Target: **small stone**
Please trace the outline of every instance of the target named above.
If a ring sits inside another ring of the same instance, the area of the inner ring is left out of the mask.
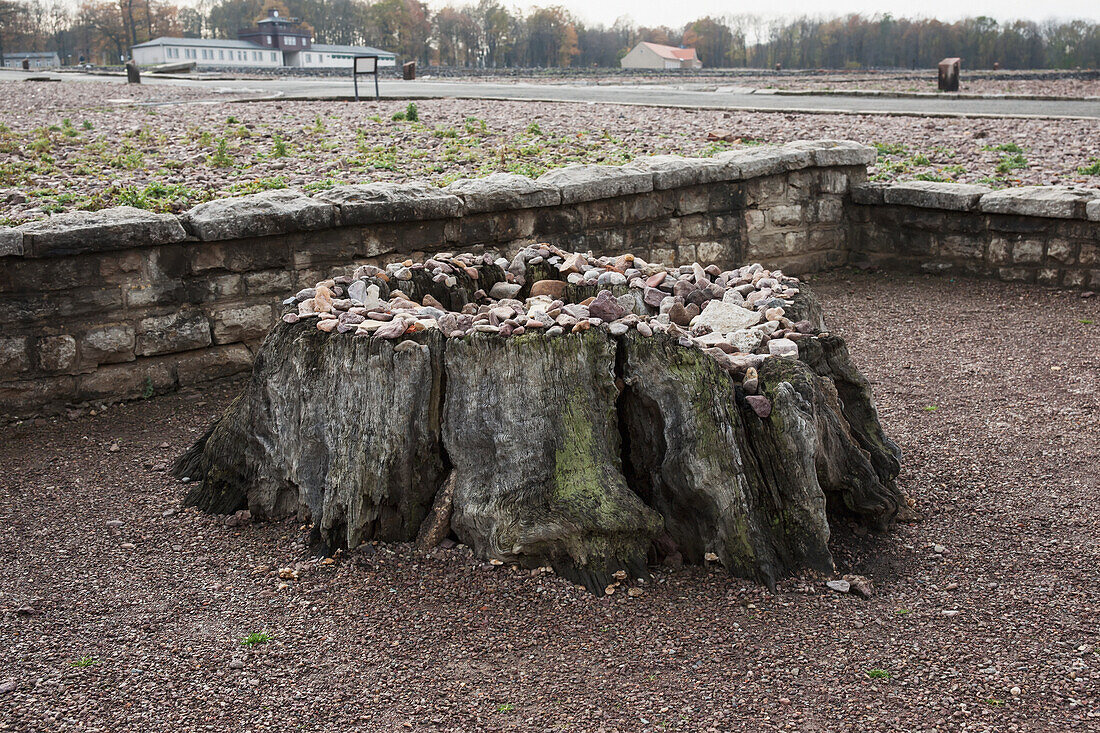
[[[768,347],[769,353],[773,356],[783,358],[797,359],[799,354],[798,347],[795,342],[785,338],[769,340]]]
[[[770,401],[767,397],[758,395],[748,395],[745,399],[757,416],[763,419],[767,419],[770,415],[772,410],[772,406]]]
[[[663,283],[667,275],[667,271],[661,271],[652,275],[646,279],[645,284],[646,288],[656,288]]]
[[[757,370],[750,366],[746,371],[742,386],[745,392],[749,395],[756,395],[759,389],[759,379]]]
[[[610,285],[612,286],[625,284],[627,280],[624,274],[616,271],[606,271],[601,273],[597,279],[597,285],[604,286]]]
[[[493,285],[489,292],[489,297],[499,300],[512,298],[516,296],[522,288],[520,284],[501,281]]]
[[[533,283],[530,293],[530,297],[547,296],[554,298],[562,298],[567,282],[559,280],[540,280]]]
[[[946,552],[946,547],[940,544],[936,544],[933,548],[934,553],[938,554],[942,554]]]
[[[244,669],[245,663],[241,660],[233,660],[229,662],[228,667],[231,669],[237,670]]]
[[[639,322],[635,327],[639,334],[646,337],[652,336],[653,334],[652,328],[645,322]]]
[[[629,331],[629,327],[621,322],[617,321],[610,324],[609,329],[610,333],[614,336],[620,336],[624,335]]]
[[[728,333],[748,328],[759,323],[761,317],[760,313],[735,305],[716,300],[707,301],[706,306],[691,325],[706,326],[712,331]]]
[[[388,339],[396,339],[403,335],[407,329],[407,322],[402,319],[395,319],[385,323],[373,332],[376,337]]]
[[[493,558],[488,561],[491,566],[497,567],[501,566],[505,563],[497,558]]]
[[[843,576],[843,581],[848,582],[850,586],[850,592],[867,600],[873,596],[873,585],[872,581],[864,576],[852,574],[847,574]]]
[[[832,590],[841,593],[848,593],[850,590],[850,583],[845,580],[830,580],[826,582],[826,586]]]
[[[559,267],[559,271],[563,273],[578,274],[586,270],[588,266],[587,259],[583,253],[573,253],[567,257]]]
[[[950,609],[952,610],[944,610],[940,613],[946,617],[953,617],[961,613],[957,610]]]
[[[609,290],[602,290],[588,306],[589,316],[608,322],[614,321],[626,315],[626,310]]]
[[[7,694],[12,692],[16,690],[18,686],[14,680],[8,680],[0,683],[0,695]]]
[[[290,567],[285,567],[278,570],[278,578],[282,580],[298,580],[299,576],[298,572],[294,569]]]
[[[631,587],[627,589],[627,593],[628,597],[637,597],[643,595],[643,589],[636,587]]]
[[[669,320],[679,326],[686,327],[690,325],[691,319],[684,305],[676,301],[668,312]]]
[[[110,528],[117,528],[122,527],[125,523],[124,521],[115,519],[116,520],[109,520],[105,522],[105,525]]]
[[[1020,696],[1023,692],[1019,686],[1013,686],[1010,690],[1010,695],[1014,697]]]
[[[959,584],[956,582],[950,582],[944,587],[949,591],[953,591],[959,589]]]

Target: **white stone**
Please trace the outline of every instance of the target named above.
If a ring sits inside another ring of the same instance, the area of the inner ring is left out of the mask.
[[[707,326],[713,331],[725,334],[750,327],[760,322],[761,313],[735,305],[715,300],[710,300],[703,311],[691,321],[691,326]]]
[[[743,306],[745,300],[743,295],[735,289],[727,289],[723,295],[722,302],[733,305]]]
[[[768,342],[769,353],[773,356],[787,358],[797,359],[799,354],[798,347],[794,341],[784,338],[774,339]]]
[[[348,294],[351,299],[358,302],[364,307],[369,308],[380,307],[385,302],[380,299],[380,288],[374,283],[368,285],[365,281],[357,280],[349,285],[348,290]]]
[[[744,353],[752,353],[759,347],[763,340],[764,334],[758,329],[742,329],[729,334],[728,342],[738,351]]]

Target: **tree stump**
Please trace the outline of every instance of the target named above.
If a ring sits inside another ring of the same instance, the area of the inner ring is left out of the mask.
[[[437,543],[451,532],[482,558],[534,567],[551,565],[558,573],[601,593],[674,552],[692,564],[717,559],[732,573],[768,584],[804,569],[832,573],[829,516],[843,516],[882,529],[910,510],[896,485],[900,452],[881,430],[867,380],[854,368],[842,338],[827,333],[819,301],[797,280],[755,265],[724,272],[697,265],[668,269],[628,256],[599,259],[540,245],[507,260],[465,254],[379,268],[369,266],[298,293],[264,342],[245,390],[215,425],[175,464],[174,473],[193,480],[186,502],[211,512],[228,513],[247,507],[257,519],[297,516],[312,523],[314,542],[327,551],[372,540]]]

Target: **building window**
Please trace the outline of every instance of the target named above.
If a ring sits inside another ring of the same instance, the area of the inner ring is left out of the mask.
[[[275,52],[271,52],[270,55],[271,61],[275,62],[276,60],[277,62],[276,54]]]
[[[272,36],[269,35],[265,37],[268,44],[272,44],[273,43],[273,39]]]
[[[224,50],[219,50],[218,52],[219,56],[219,60],[224,60]]]
[[[291,36],[287,38],[287,44],[292,46],[297,44],[296,43],[296,38]]]
[[[311,54],[307,53],[306,55],[305,53],[305,59],[307,63],[313,62],[312,61],[312,59]]]

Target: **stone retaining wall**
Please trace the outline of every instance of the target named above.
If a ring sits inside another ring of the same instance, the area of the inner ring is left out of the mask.
[[[916,181],[890,184],[866,183],[853,186],[848,214],[851,222],[849,258],[852,263],[906,269],[987,276],[1010,281],[1023,281],[1052,286],[1100,288],[1100,190],[1063,187],[1024,187],[994,191],[980,186]]]
[[[667,264],[697,261],[726,267],[754,261],[799,275],[847,263],[972,274],[1058,286],[1100,288],[1100,190],[1034,186],[996,191],[977,186],[926,182],[866,183],[866,167],[875,160],[874,149],[845,141],[816,141],[738,150],[703,159],[661,156],[639,159],[626,166],[575,166],[551,171],[536,180],[509,174],[459,181],[441,190],[425,184],[366,184],[334,188],[310,196],[288,189],[205,203],[178,217],[129,208],[62,214],[0,233],[0,415],[21,416],[62,409],[66,405],[141,397],[248,370],[255,349],[277,316],[280,299],[345,267],[425,258],[438,251],[491,251],[507,255],[535,241],[602,255],[626,251]]]
[[[178,217],[129,208],[62,214],[0,233],[0,415],[19,416],[62,409],[66,405],[147,396],[249,369],[254,350],[275,319],[281,298],[344,267],[426,257],[440,251],[511,252],[538,240],[602,254],[629,250],[651,261],[737,264],[752,260],[805,272],[845,263],[849,233],[845,203],[850,185],[864,182],[875,151],[850,142],[822,141],[740,150],[701,160],[658,155],[623,166],[575,166],[552,171],[535,180],[509,174],[456,182],[443,190],[421,184],[370,184],[335,188],[310,196],[288,189],[205,203]]]

